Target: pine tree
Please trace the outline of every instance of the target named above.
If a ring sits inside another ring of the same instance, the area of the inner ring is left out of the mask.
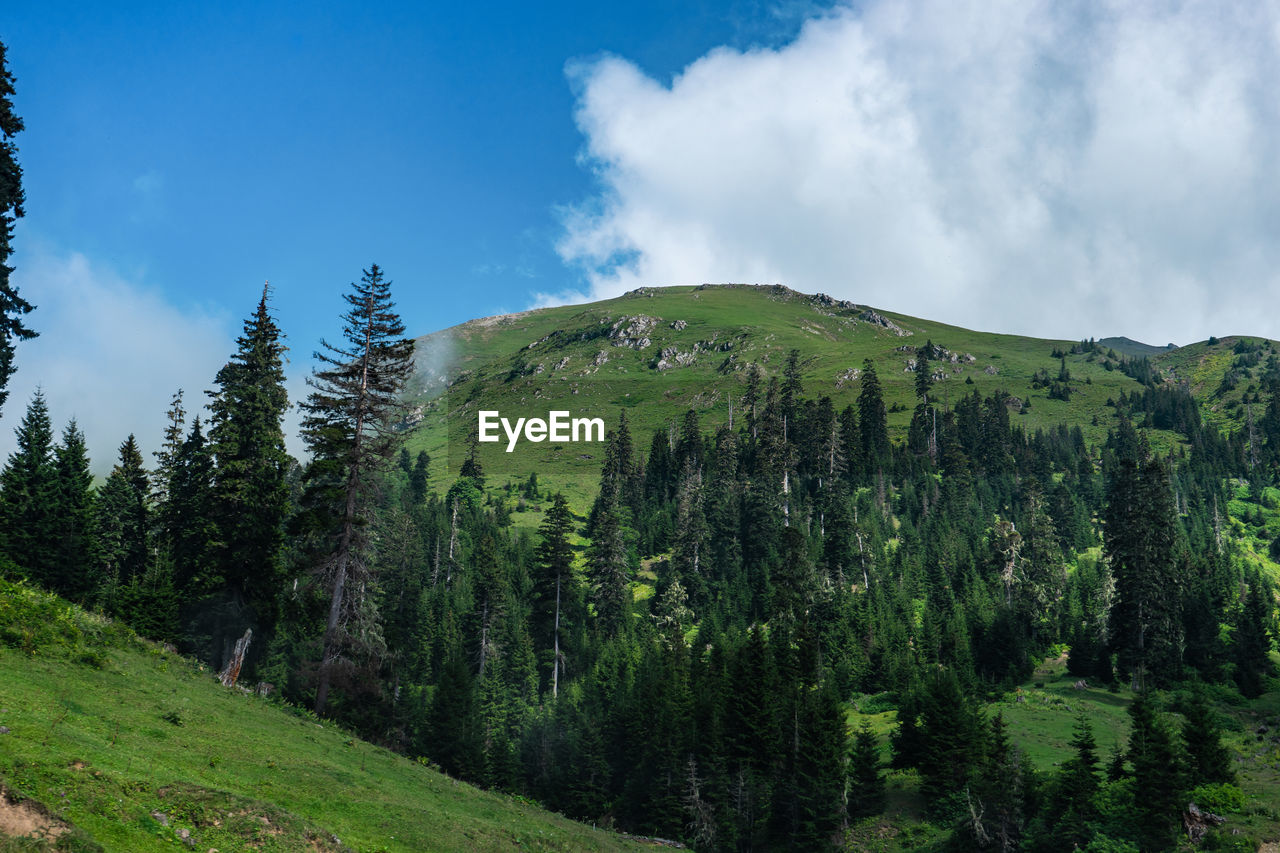
[[[446,662],[434,695],[427,721],[428,741],[424,744],[426,752],[449,774],[466,779],[477,779],[482,769],[481,743],[476,708],[477,701],[474,677],[461,654],[454,654]]]
[[[747,386],[742,399],[742,407],[746,417],[749,436],[752,441],[758,437],[758,409],[760,401],[760,388],[762,377],[762,373],[758,364],[753,362],[748,370],[747,379]]]
[[[177,638],[179,628],[178,617],[178,599],[173,583],[173,567],[169,555],[163,554],[149,560],[142,574],[135,576],[126,584],[117,589],[115,610],[137,633],[150,639],[163,642],[171,642]]]
[[[635,521],[631,516],[636,508],[629,500],[639,502],[641,489],[637,479],[632,442],[624,411],[620,415],[619,428],[608,433],[604,461],[602,465],[599,491],[587,520],[585,535],[595,539],[599,514],[607,508],[626,513],[619,517]],[[661,500],[668,499],[673,480],[660,484]]]
[[[882,469],[887,462],[890,450],[887,428],[887,417],[880,385],[874,365],[870,359],[865,359],[861,379],[861,387],[858,399],[858,421],[860,429],[861,453],[865,471],[870,474]]]
[[[1115,601],[1111,615],[1112,645],[1117,653],[1121,672],[1151,675],[1159,684],[1181,675],[1181,585],[1175,569],[1174,552],[1176,525],[1165,463],[1150,458],[1144,443],[1138,439],[1127,419],[1123,419],[1109,442],[1115,449],[1115,459],[1109,477],[1103,544],[1115,577]]]
[[[1141,793],[1136,799],[1136,826],[1143,851],[1170,850],[1178,825],[1178,820],[1183,803],[1183,792],[1180,780],[1180,761],[1168,728],[1160,718],[1149,694],[1144,691],[1137,695],[1129,708],[1132,725],[1128,750],[1128,758],[1133,767],[1134,789]]]
[[[1231,766],[1231,755],[1221,742],[1221,731],[1207,702],[1202,694],[1196,693],[1184,709],[1185,719],[1181,732],[1183,744],[1187,758],[1187,788],[1207,783],[1235,783],[1235,774]]]
[[[587,565],[598,622],[607,634],[615,634],[627,628],[631,611],[630,569],[627,545],[618,507],[615,503],[602,507],[598,514],[594,535],[588,548]]]
[[[51,587],[67,598],[83,603],[93,590],[95,574],[101,563],[92,475],[83,434],[73,418],[64,429],[61,441],[55,449],[56,497],[53,526],[54,534],[54,575],[50,582]]]
[[[57,477],[53,456],[51,423],[43,394],[37,389],[16,432],[16,449],[0,474],[0,533],[6,554],[23,576],[41,585],[50,586],[57,573],[55,535],[55,524]]]
[[[184,440],[185,412],[182,405],[183,393],[182,389],[178,389],[172,397],[170,407],[166,414],[167,421],[161,449],[153,454],[156,459],[156,465],[153,475],[153,501],[162,516],[162,509],[168,498],[177,457]]]
[[[744,647],[735,654],[730,665],[730,701],[726,713],[726,732],[729,786],[728,799],[732,813],[729,835],[736,840],[740,849],[769,849],[763,836],[771,818],[775,769],[779,754],[779,713],[778,698],[782,691],[762,628],[757,625],[750,630]]]
[[[673,572],[681,581],[689,594],[695,609],[700,612],[709,600],[710,592],[707,581],[705,560],[709,531],[704,510],[703,472],[692,457],[686,457],[677,488],[676,500],[677,504],[675,540],[671,562]]]
[[[400,439],[401,393],[412,370],[413,341],[403,338],[405,329],[391,299],[390,284],[375,263],[344,297],[349,307],[343,315],[345,346],[335,346],[324,341],[316,357],[326,367],[315,372],[309,383],[313,389],[304,406],[303,436],[314,457],[306,475],[308,491],[306,500],[320,526],[332,543],[321,564],[331,592],[315,705],[316,713],[322,712],[327,701],[332,667],[353,631],[339,632],[347,617],[364,612],[362,603],[350,599],[360,594],[368,580],[362,515],[366,510],[374,477],[394,452]]]
[[[422,503],[426,495],[429,465],[429,457],[426,451],[419,451],[414,461],[413,467],[409,474],[409,485],[411,501],[416,505]]]
[[[1232,656],[1236,665],[1235,676],[1241,691],[1246,697],[1255,698],[1261,695],[1265,689],[1264,677],[1268,676],[1274,671],[1270,655],[1272,645],[1269,635],[1272,629],[1273,592],[1256,569],[1248,578],[1248,591],[1236,615],[1231,645]]]
[[[961,790],[978,766],[986,744],[985,727],[980,713],[962,692],[956,674],[949,670],[938,670],[931,673],[919,698],[919,720],[912,720],[899,716],[900,726],[915,726],[913,745],[901,735],[895,740],[895,749],[900,749],[899,742],[913,753],[922,777],[921,791],[932,800]]]
[[[1041,642],[1054,635],[1067,582],[1065,566],[1055,530],[1046,511],[1045,503],[1036,481],[1030,478],[1027,485],[1026,508],[1026,522],[1022,528],[1022,541],[1019,553],[1016,604],[1033,644]]]
[[[476,606],[475,618],[476,626],[473,636],[477,648],[478,676],[483,684],[490,659],[501,655],[500,638],[497,628],[510,605],[510,587],[499,559],[496,542],[491,534],[486,532],[481,537],[470,555],[468,563],[472,570],[473,590]]]
[[[725,587],[733,585],[733,581],[741,577],[742,560],[741,513],[742,490],[738,475],[738,433],[729,431],[726,426],[718,432],[710,479],[718,485],[707,497],[706,517],[708,522],[711,575]]]
[[[704,449],[698,416],[694,409],[686,410],[675,447],[674,468],[677,477],[682,476],[687,469],[701,472],[704,466]],[[631,463],[631,443],[628,432],[625,442],[620,431],[619,436],[619,475],[625,478],[629,472]]]
[[[573,551],[569,538],[573,528],[573,518],[563,494],[556,493],[539,529],[542,540],[538,547],[533,582],[533,604],[532,625],[535,644],[545,653],[550,652],[549,668],[551,672],[550,680],[553,698],[558,697],[560,673],[563,668],[563,653],[560,647],[563,614],[577,597],[572,585],[574,581],[572,569]]]
[[[215,520],[215,471],[213,455],[203,433],[201,419],[196,417],[189,432],[173,456],[166,500],[158,511],[164,548],[174,566],[174,584],[176,593],[182,600],[197,600],[215,591],[218,581],[218,530]]]
[[[96,503],[98,512],[97,524],[104,566],[104,595],[106,608],[129,621],[129,614],[121,609],[124,601],[119,595],[130,583],[146,574],[150,553],[150,492],[148,476],[134,436],[130,435],[120,447],[118,461],[99,492]]]
[[[877,739],[868,721],[864,720],[855,735],[851,753],[849,775],[848,809],[850,818],[863,818],[884,812],[886,797],[885,779],[882,773]]]
[[[282,420],[289,405],[284,385],[282,336],[268,307],[269,292],[265,285],[257,309],[244,323],[237,350],[215,376],[216,389],[210,392],[211,419],[208,438],[216,460],[215,515],[218,527],[218,575],[231,601],[226,624],[218,627],[224,637],[239,637],[248,626],[260,636],[268,634],[275,619],[278,594],[283,583],[281,553],[289,495],[286,477],[291,461],[285,449]]]
[[[1099,759],[1097,753],[1097,746],[1087,714],[1083,712],[1077,718],[1070,744],[1076,754],[1063,765],[1061,789],[1064,803],[1081,815],[1089,814],[1090,802],[1098,787]]]
[[[919,456],[928,455],[932,461],[936,462],[938,449],[937,442],[937,413],[931,405],[932,378],[929,357],[932,351],[932,345],[929,341],[925,346],[917,349],[914,373],[914,381],[917,404],[910,425],[908,435],[908,447]]]
[[[792,429],[796,426],[799,402],[803,390],[800,372],[800,351],[794,348],[789,351],[783,371],[783,379],[780,390],[780,407],[782,416]]]
[[[10,278],[15,269],[7,264],[13,252],[12,241],[15,221],[23,216],[25,197],[22,185],[22,170],[16,158],[17,149],[13,140],[24,128],[23,120],[13,111],[14,77],[8,68],[5,44],[0,41],[0,411],[6,401],[8,381],[14,371],[15,341],[32,339],[37,334],[25,326],[21,318],[35,307],[20,297]]]
[[[973,842],[976,847],[1009,853],[1019,848],[1024,830],[1027,778],[1031,771],[1024,763],[1018,750],[1010,743],[1002,715],[998,714],[992,720],[984,741],[981,764],[972,782],[965,791],[967,812],[961,819],[956,834],[959,838]]]
[[[794,715],[793,733],[797,807],[795,832],[787,834],[793,849],[808,850],[834,849],[845,816],[846,760],[849,748],[845,712],[833,687],[826,683],[813,688],[804,687]]]

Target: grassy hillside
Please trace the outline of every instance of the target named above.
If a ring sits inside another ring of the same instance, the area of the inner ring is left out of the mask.
[[[935,392],[945,403],[975,390],[984,396],[1002,390],[1011,395],[1015,422],[1031,430],[1064,422],[1082,427],[1090,443],[1101,441],[1116,417],[1107,400],[1143,387],[1119,370],[1105,347],[1099,352],[1070,354],[1073,342],[979,332],[771,286],[707,285],[696,287],[645,288],[611,300],[475,320],[419,339],[418,429],[409,447],[431,454],[433,487],[446,487],[462,463],[480,409],[496,410],[508,417],[545,417],[548,410],[565,409],[580,417],[602,417],[611,429],[624,409],[643,451],[653,430],[673,425],[689,407],[700,412],[705,430],[727,421],[732,400],[737,417],[750,363],[758,363],[768,377],[780,375],[790,349],[799,348],[807,396],[832,395],[838,409],[855,401],[864,358],[873,360],[884,389],[891,431],[900,439],[915,403],[912,364],[916,349],[930,342],[947,350],[946,358],[931,360],[936,374]],[[590,444],[521,444],[510,454],[503,443],[480,445],[480,458],[491,485],[524,479],[536,470],[543,486],[565,491],[579,510],[597,483],[603,447]],[[1210,416],[1222,427],[1242,422],[1247,380],[1214,398],[1233,361],[1234,337],[1170,351],[1161,350],[1152,360],[1167,382],[1190,381]],[[1064,363],[1071,375],[1069,401],[1050,399],[1046,388],[1033,387],[1033,376],[1042,369],[1055,379]],[[1177,439],[1173,434],[1156,434],[1152,444],[1166,449]],[[1064,362],[1053,356],[1055,350],[1067,353]]]
[[[0,581],[0,736],[0,851],[49,849],[141,852],[191,848],[201,850],[328,851],[629,850],[639,846],[507,797],[485,792],[368,743],[303,713],[221,685],[205,670],[153,643],[138,640],[126,629],[29,588]],[[5,839],[3,835],[38,832],[46,841]]]

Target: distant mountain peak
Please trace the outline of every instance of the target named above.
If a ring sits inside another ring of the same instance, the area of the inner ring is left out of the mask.
[[[1100,346],[1104,346],[1126,355],[1133,356],[1151,356],[1177,349],[1175,344],[1169,343],[1164,346],[1157,346],[1144,343],[1122,336],[1102,338],[1097,342]]]

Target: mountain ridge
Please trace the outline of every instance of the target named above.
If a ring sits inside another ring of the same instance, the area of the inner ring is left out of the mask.
[[[884,389],[891,435],[902,437],[915,404],[913,367],[920,350],[928,347],[937,397],[946,405],[970,392],[1008,394],[1011,407],[1030,432],[1062,423],[1081,427],[1089,444],[1098,444],[1115,421],[1114,399],[1144,390],[1145,384],[1124,373],[1129,360],[1148,358],[1156,384],[1191,386],[1204,415],[1223,430],[1243,424],[1247,379],[1215,395],[1232,369],[1232,348],[1240,341],[1255,340],[1274,353],[1272,341],[1231,336],[1153,353],[1132,351],[1140,342],[1121,343],[1128,353],[1101,341],[1054,339],[973,330],[820,294],[804,294],[781,285],[703,284],[639,288],[612,299],[486,316],[417,337],[419,372],[412,389],[414,434],[410,447],[430,454],[432,483],[440,487],[456,474],[467,455],[480,408],[533,418],[553,408],[605,419],[609,429],[616,428],[620,411],[626,411],[633,433],[643,437],[694,409],[711,429],[728,422],[730,407],[744,392],[749,365],[758,364],[765,379],[779,374],[791,348],[800,350],[802,379],[809,394],[831,396],[837,410],[855,399],[865,358],[874,364]],[[487,445],[478,447],[480,461],[498,479],[524,479],[534,471],[579,502],[598,474],[599,452],[543,443],[509,455]],[[1178,444],[1178,435],[1153,429],[1152,444],[1166,450]],[[1051,396],[1052,384],[1066,370],[1066,400]]]

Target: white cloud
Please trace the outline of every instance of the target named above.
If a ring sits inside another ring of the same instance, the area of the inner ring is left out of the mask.
[[[874,0],[858,11],[846,7],[808,21],[794,41],[779,49],[713,50],[664,87],[625,59],[606,57],[568,68],[578,94],[577,122],[586,139],[583,159],[599,181],[599,193],[566,212],[559,253],[583,269],[592,298],[611,296],[636,286],[725,281],[775,282],[972,327],[1066,337],[1124,334],[1158,343],[1234,333],[1280,335],[1280,314],[1264,310],[1280,293],[1280,105],[1273,92],[1280,75],[1280,5],[1203,2],[1074,4],[1012,0]]]
[[[73,416],[85,433],[95,473],[105,474],[116,460],[119,444],[131,433],[135,433],[150,466],[163,437],[164,417],[174,390],[183,387],[188,417],[203,406],[214,376],[235,349],[232,319],[218,314],[177,308],[159,294],[94,264],[82,255],[35,252],[20,258],[14,280],[24,298],[38,306],[25,320],[41,336],[17,345],[17,373],[12,377],[0,427],[0,459],[14,451],[14,432],[36,387],[42,387],[57,434]]]

